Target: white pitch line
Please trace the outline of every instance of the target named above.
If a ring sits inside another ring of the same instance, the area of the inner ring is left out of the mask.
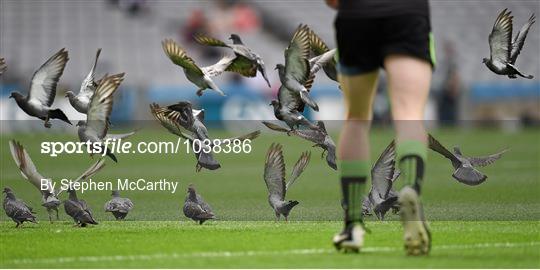
[[[270,251],[231,251],[209,252],[200,252],[179,254],[177,253],[161,253],[145,255],[124,255],[102,256],[91,256],[63,257],[36,259],[17,259],[8,261],[8,264],[58,264],[76,262],[94,262],[117,261],[137,261],[184,258],[208,258],[231,257],[273,256],[292,255],[303,255],[326,254],[336,253],[336,249],[292,249],[294,250]],[[540,242],[529,242],[513,243],[508,242],[504,243],[482,243],[467,245],[437,245],[432,248],[434,249],[456,250],[463,249],[492,248],[514,248],[536,246],[540,245]],[[402,250],[396,247],[364,247],[361,252],[394,252]]]

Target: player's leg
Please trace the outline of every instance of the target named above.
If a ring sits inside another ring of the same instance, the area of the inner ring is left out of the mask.
[[[400,193],[399,200],[401,207],[401,215],[404,227],[404,240],[407,253],[411,255],[420,255],[429,253],[431,244],[431,236],[426,224],[421,203],[419,197],[422,185],[427,155],[427,136],[423,122],[424,110],[428,95],[432,71],[432,66],[424,60],[408,56],[398,55],[390,55],[385,60],[385,65],[388,75],[392,113],[396,130],[396,158],[405,186]]]
[[[358,250],[362,247],[364,230],[362,216],[362,204],[370,174],[369,137],[370,124],[372,116],[372,105],[377,86],[378,76],[378,70],[364,74],[356,75],[339,74],[339,80],[343,91],[346,114],[346,120],[343,124],[338,147],[339,171],[340,179],[342,190],[342,199],[344,211],[345,228],[343,232],[334,238],[334,244],[339,248]]]
[[[424,174],[427,155],[427,135],[423,121],[424,111],[429,92],[432,74],[432,69],[435,63],[433,38],[431,32],[429,16],[403,16],[388,19],[383,29],[389,41],[384,49],[384,66],[387,72],[388,82],[392,111],[396,132],[396,162],[401,172],[401,178],[405,185],[400,194],[401,215],[404,227],[404,237],[407,253],[413,255],[428,254],[430,247],[430,235],[424,219],[422,206],[419,197],[421,190]]]
[[[338,46],[339,64],[339,73],[338,78],[343,92],[346,115],[339,141],[338,152],[338,162],[340,182],[342,189],[342,203],[344,210],[344,230],[333,238],[336,248],[348,250],[358,250],[362,247],[364,230],[362,218],[362,202],[365,195],[370,173],[369,144],[369,133],[373,99],[377,88],[378,73],[382,60],[377,52],[376,35],[378,31],[376,22],[366,19],[340,18],[336,18],[336,38]],[[364,36],[373,37],[371,42],[365,42]]]

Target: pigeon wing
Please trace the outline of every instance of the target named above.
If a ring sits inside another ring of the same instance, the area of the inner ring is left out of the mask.
[[[246,77],[255,77],[257,72],[257,64],[251,60],[241,55],[237,55],[235,59],[232,62],[226,69],[226,71],[234,72]]]
[[[168,116],[167,112],[171,111],[166,108],[159,107],[156,103],[152,103],[150,107],[151,112],[155,119],[159,121],[161,125],[167,129],[171,133],[183,138],[187,140],[193,140],[194,138],[186,133],[183,132],[181,126],[178,122],[174,120],[172,116]]]
[[[45,179],[37,170],[33,162],[27,152],[22,145],[18,141],[11,140],[9,143],[12,156],[23,177],[26,179],[39,190],[43,193],[47,193],[54,194],[52,182],[50,179]],[[47,189],[42,191],[41,187],[41,181],[47,181]]]
[[[126,139],[130,137],[136,133],[138,131],[131,131],[133,132],[118,134],[107,134],[105,137],[105,139],[118,140],[122,139]]]
[[[215,77],[220,75],[225,71],[226,71],[228,67],[232,64],[236,57],[232,56],[223,56],[218,62],[213,65],[205,67],[202,68],[202,69],[204,73],[211,77]]]
[[[119,74],[121,79],[119,81],[117,75],[115,75],[105,78],[98,87],[92,98],[90,102],[88,111],[87,116],[87,127],[92,129],[98,134],[99,138],[103,138],[106,136],[109,125],[109,119],[112,109],[114,96],[113,95],[118,88],[120,83],[123,79],[123,73]]]
[[[302,173],[309,163],[311,155],[312,154],[308,151],[302,153],[300,157],[294,166],[292,171],[290,180],[287,182],[286,186],[286,190],[290,190],[288,189],[293,185],[296,180]]]
[[[78,178],[74,180],[74,182],[78,182],[81,180],[85,180],[91,177],[101,170],[105,165],[105,161],[104,159],[100,159],[89,167],[86,171],[81,174]],[[57,197],[65,190],[61,188],[56,195]]]
[[[511,12],[508,12],[506,8],[500,13],[495,22],[491,33],[489,36],[489,40],[491,56],[491,59],[497,61],[504,63],[509,62],[510,58],[510,54],[512,43],[511,44],[513,21],[513,16],[510,16]]]
[[[286,192],[285,177],[285,167],[283,155],[282,150],[282,146],[279,144],[272,144],[269,149],[267,153],[264,172],[264,179],[270,196],[274,196],[276,195],[282,200],[284,200]]]
[[[4,58],[0,58],[0,75],[4,74],[2,73],[5,72],[7,70],[7,66]]]
[[[376,196],[381,196],[381,199],[385,199],[389,192],[392,187],[393,182],[393,178],[395,171],[395,144],[393,140],[392,141],[381,154],[375,163],[371,171],[372,177],[372,185],[374,189],[377,193]]]
[[[308,57],[309,57],[310,47],[309,35],[306,26],[300,25],[295,32],[291,41],[288,47],[285,51],[285,71],[287,75],[292,77],[302,84],[303,84],[309,79],[310,73],[310,69]]]
[[[175,104],[159,109],[165,112],[166,116],[177,122],[182,126],[186,128],[193,126],[195,121],[194,114],[191,103],[186,101],[182,101]]]
[[[224,42],[218,39],[202,35],[195,35],[194,38],[194,40],[198,43],[202,45],[210,46],[225,47],[229,48],[231,47]]]
[[[442,155],[451,161],[453,165],[456,164],[461,164],[461,161],[458,160],[454,154],[449,151],[439,142],[430,134],[428,135],[429,147],[430,149]]]
[[[290,130],[279,125],[275,124],[271,122],[266,121],[262,121],[263,124],[270,129],[275,131],[282,132],[286,132],[290,131]]]
[[[523,47],[525,40],[530,29],[535,22],[535,16],[536,15],[532,14],[528,21],[520,30],[512,43],[512,47],[510,57],[510,61],[511,63],[515,63]]]
[[[30,90],[28,96],[28,100],[37,102],[49,108],[53,104],[56,93],[57,83],[62,75],[68,59],[68,52],[62,49],[49,58],[33,75],[31,82]]]
[[[171,39],[166,39],[162,41],[162,46],[165,53],[170,60],[175,64],[185,69],[196,73],[202,76],[204,75],[203,71],[195,64],[194,60],[187,55],[183,48],[182,48],[175,42]]]
[[[96,53],[95,60],[92,67],[90,71],[86,77],[81,84],[80,93],[85,95],[90,96],[92,95],[96,86],[95,77],[95,72],[97,65],[98,60],[101,52],[101,48],[99,48]]]
[[[497,160],[501,158],[504,153],[508,151],[508,149],[506,149],[498,153],[483,157],[470,157],[468,158],[472,165],[476,167],[483,167],[489,165],[493,163]]]

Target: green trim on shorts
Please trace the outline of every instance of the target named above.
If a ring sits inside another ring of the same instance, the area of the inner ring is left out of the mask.
[[[435,67],[437,63],[436,51],[436,47],[435,40],[434,36],[432,32],[430,32],[429,37],[429,44],[430,56],[432,64]]]

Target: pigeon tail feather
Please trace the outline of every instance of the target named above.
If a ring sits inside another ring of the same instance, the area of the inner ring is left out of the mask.
[[[59,119],[71,125],[73,124],[71,122],[62,110],[58,109],[48,110],[48,117],[54,119]]]

